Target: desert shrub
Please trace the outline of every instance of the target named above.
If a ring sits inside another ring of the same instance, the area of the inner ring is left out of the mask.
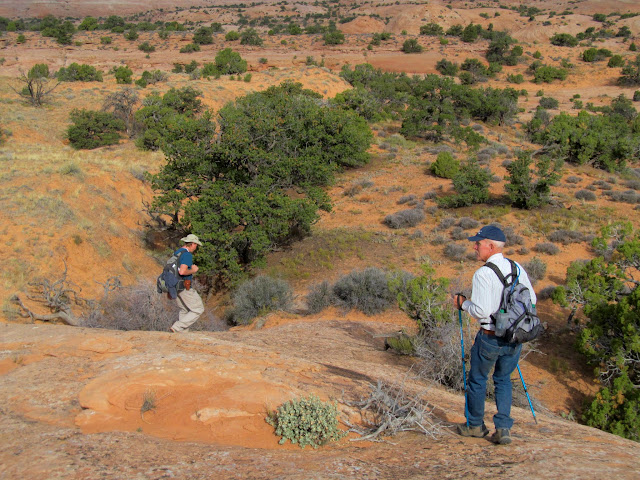
[[[426,219],[422,208],[405,209],[388,215],[384,218],[383,223],[389,227],[395,229],[414,227]]]
[[[243,45],[261,46],[263,43],[263,41],[256,30],[252,28],[248,28],[250,29],[243,30],[240,36],[240,43]]]
[[[552,36],[550,40],[551,44],[558,46],[563,46],[574,47],[578,45],[578,40],[573,35],[566,33],[557,33]]]
[[[449,151],[443,151],[438,154],[435,162],[430,167],[431,172],[438,177],[452,179],[458,172],[460,167],[460,163]]]
[[[547,265],[544,261],[537,257],[533,257],[530,261],[523,264],[523,267],[527,274],[533,286],[538,281],[544,279],[547,269]]]
[[[286,311],[291,307],[293,296],[293,291],[286,281],[265,276],[259,276],[241,284],[233,295],[233,308],[228,317],[235,323],[245,325],[250,324],[256,317],[265,315],[266,313],[279,310]]]
[[[464,230],[475,229],[479,226],[480,222],[472,218],[468,217],[463,217],[458,220],[457,225]]]
[[[640,239],[629,224],[618,223],[605,227],[601,236],[592,241],[594,248],[600,256],[590,261],[574,262],[568,267],[566,286],[558,287],[553,295],[554,301],[564,306],[570,306],[574,312],[581,306],[588,320],[579,334],[578,347],[589,363],[595,366],[602,388],[585,410],[583,419],[587,424],[636,441],[640,440],[640,395],[635,387],[640,381],[640,370],[638,362],[638,332],[640,304],[640,290],[637,284],[628,280],[637,277],[638,271],[637,259],[640,249]],[[606,252],[610,250],[609,242],[614,239],[613,255]]]
[[[401,50],[405,53],[418,53],[422,52],[423,48],[418,42],[418,40],[416,39],[411,38],[404,41],[403,45]]]
[[[122,330],[167,331],[178,317],[178,307],[176,301],[170,301],[166,296],[157,294],[156,286],[149,283],[140,283],[130,287],[122,287],[110,293],[99,304],[99,308],[92,312],[84,322],[84,326],[95,328]]]
[[[438,36],[443,35],[444,29],[438,24],[434,22],[424,25],[420,26],[420,34],[423,35],[434,36]]]
[[[479,203],[483,203],[487,201],[489,197],[489,185],[491,177],[491,173],[481,167],[474,161],[469,161],[463,166],[461,166],[460,170],[453,178],[453,184],[456,194],[451,196],[436,199],[439,206],[454,208],[468,206]]]
[[[459,68],[458,64],[443,58],[436,63],[436,70],[443,75],[451,76],[455,76],[458,72]]]
[[[74,62],[68,67],[62,67],[56,74],[56,78],[60,81],[65,81],[69,82],[76,81],[86,82],[93,81],[103,82],[102,72],[98,70],[93,66],[84,64],[80,65]]]
[[[540,243],[536,244],[533,248],[533,251],[540,253],[544,253],[550,255],[556,255],[560,251],[559,249],[555,244],[547,242],[542,242],[544,243]]]
[[[225,34],[225,40],[228,41],[235,41],[239,39],[240,38],[240,34],[236,31],[235,30],[231,30]]]
[[[283,444],[288,440],[293,444],[297,444],[302,448],[309,445],[315,448],[340,439],[347,434],[338,428],[338,411],[335,403],[323,402],[316,396],[312,395],[308,397],[302,397],[298,399],[289,401],[279,406],[275,412],[270,412],[265,421],[275,428],[275,434],[282,437],[279,443]]]
[[[100,38],[100,41],[102,45],[108,45],[112,43],[112,37],[108,36],[104,36]]]
[[[315,314],[334,304],[333,287],[325,280],[318,284],[313,285],[306,297],[307,310],[309,314]]]
[[[510,46],[518,42],[505,32],[495,32],[487,50],[486,57],[490,63],[496,63],[502,65],[507,65],[512,66],[517,65],[519,57],[523,55],[523,50],[521,46],[517,45],[512,48]]]
[[[541,97],[539,103],[540,107],[546,109],[554,109],[558,107],[559,103],[557,99],[550,97]]]
[[[640,137],[634,131],[633,123],[622,115],[614,112],[612,108],[611,112],[600,115],[592,115],[585,111],[581,111],[574,117],[563,112],[556,116],[545,125],[544,120],[537,113],[527,127],[533,141],[544,145],[554,152],[554,156],[563,157],[571,163],[582,164],[588,163],[600,168],[612,171],[623,169],[628,158],[637,158],[637,149],[640,145]]]
[[[597,198],[596,194],[588,190],[580,189],[582,190],[577,191],[574,196],[576,199],[588,201],[595,201]]]
[[[72,125],[68,127],[66,134],[72,146],[77,149],[92,149],[107,145],[117,144],[121,137],[121,133],[126,129],[125,124],[122,120],[115,117],[112,113],[106,112],[74,109],[70,114]]]
[[[190,43],[180,48],[179,52],[182,53],[191,53],[200,51],[200,47],[198,44],[194,43]]]
[[[574,176],[570,176],[566,178],[565,181],[570,184],[576,184],[581,182],[582,180],[582,178],[580,177]]]
[[[633,86],[640,85],[640,55],[637,55],[634,61],[628,61],[626,65],[622,68],[621,75],[618,79],[618,84],[624,86]]]
[[[557,161],[553,164],[551,159],[545,156],[539,157],[536,163],[534,173],[530,167],[532,161],[530,151],[518,152],[517,159],[510,164],[507,168],[509,173],[508,178],[508,183],[504,186],[508,197],[512,205],[518,208],[529,209],[536,208],[549,202],[550,191],[550,187],[556,183],[559,177],[559,171],[562,165]]]
[[[213,44],[214,41],[212,36],[213,30],[209,27],[199,27],[194,33],[192,40],[194,44],[203,45],[208,45]]]
[[[242,59],[239,53],[235,52],[230,48],[227,48],[219,51],[215,58],[215,64],[219,72],[224,75],[229,74],[238,74],[246,72],[247,68],[247,61]]]
[[[438,226],[438,230],[445,230],[456,224],[457,220],[456,217],[450,216],[443,218],[440,222]]]
[[[361,271],[355,270],[339,278],[333,286],[333,292],[336,304],[346,310],[356,309],[368,315],[373,315],[382,312],[393,304],[394,297],[390,289],[386,272],[377,268],[371,267]]]
[[[415,342],[415,354],[420,358],[419,375],[456,391],[464,391],[463,379],[460,362],[461,356],[461,348],[460,329],[456,322],[450,321],[429,328],[427,333],[420,336]],[[473,344],[473,340],[465,328],[463,335],[465,336],[464,345],[469,346]]]
[[[148,41],[146,41],[139,45],[138,44],[138,49],[146,53],[151,53],[155,51],[155,46],[151,45]]]
[[[132,84],[132,79],[133,71],[129,67],[125,65],[126,66],[121,66],[114,68],[113,72],[117,83],[120,84]]]
[[[443,252],[445,256],[451,260],[458,261],[463,257],[467,250],[467,248],[465,245],[454,243],[448,243],[445,247]]]
[[[556,230],[550,233],[547,237],[549,240],[555,243],[561,243],[564,245],[568,245],[572,243],[579,243],[584,241],[584,236],[581,232],[577,232],[573,230],[566,230]]]
[[[628,190],[623,192],[615,191],[609,191],[605,193],[612,201],[633,204],[640,203],[640,195],[633,190]]]
[[[510,83],[520,84],[524,82],[524,78],[522,74],[511,74],[507,75],[507,81]]]
[[[396,203],[399,205],[405,204],[406,203],[413,202],[416,200],[416,196],[412,194],[408,195],[406,195],[401,197]]]
[[[550,83],[557,79],[560,80],[565,80],[568,74],[567,70],[563,68],[555,67],[546,65],[542,65],[535,69],[534,74],[534,83]]]
[[[450,231],[450,235],[451,239],[456,240],[466,240],[469,235],[460,227],[455,227]]]
[[[345,42],[345,38],[343,33],[339,30],[331,30],[324,33],[323,38],[325,45],[340,45]]]
[[[169,75],[160,70],[155,70],[151,72],[145,70],[142,74],[140,79],[136,80],[135,83],[137,85],[144,88],[148,85],[152,85],[158,83],[166,81]]]
[[[582,60],[586,62],[595,62],[603,60],[604,58],[611,57],[612,55],[611,51],[607,49],[603,49],[589,48],[582,53]]]
[[[626,63],[621,55],[613,55],[609,60],[607,66],[610,68],[614,68],[621,67]]]

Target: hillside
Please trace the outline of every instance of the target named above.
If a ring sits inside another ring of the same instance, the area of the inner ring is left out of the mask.
[[[640,472],[639,444],[577,424],[584,401],[598,390],[592,370],[574,350],[577,328],[567,324],[568,311],[545,299],[538,306],[549,332],[521,364],[536,406],[539,423],[534,425],[526,402],[516,408],[515,442],[509,449],[498,449],[487,441],[454,436],[453,423],[464,421],[462,396],[414,376],[414,359],[384,350],[384,337],[403,329],[413,332],[416,324],[396,308],[374,316],[331,308],[314,315],[304,315],[304,297],[314,285],[369,266],[417,273],[427,263],[459,289],[467,287],[478,264],[454,225],[462,218],[509,227],[518,240],[506,253],[521,263],[542,259],[547,269],[535,290],[563,284],[570,262],[594,257],[589,241],[604,226],[620,220],[640,226],[636,207],[619,199],[634,180],[633,173],[611,173],[585,165],[564,165],[560,182],[552,188],[552,205],[529,212],[504,205],[505,166],[520,150],[541,148],[527,140],[523,125],[533,117],[542,95],[559,101],[550,114],[576,113],[575,99],[595,108],[609,105],[619,94],[632,99],[638,87],[616,85],[621,69],[581,59],[587,44],[570,48],[548,43],[555,33],[577,34],[600,26],[593,13],[634,12],[635,2],[590,0],[578,3],[540,2],[534,21],[515,10],[457,2],[336,4],[338,27],[346,36],[343,45],[325,46],[321,35],[266,34],[268,27],[257,25],[264,44],[258,47],[227,41],[223,31],[197,53],[179,53],[192,39],[193,31],[171,32],[166,40],[142,30],[134,42],[114,33],[111,44],[103,44],[104,31],[76,32],[71,45],[62,46],[36,32],[5,32],[0,38],[0,127],[7,139],[0,147],[0,240],[4,245],[0,305],[0,426],[0,478],[27,478],[452,478],[529,476],[533,478],[636,478]],[[231,291],[211,291],[206,299],[207,319],[217,332],[193,332],[178,336],[163,332],[111,331],[41,323],[22,317],[11,296],[17,295],[40,314],[48,310],[28,297],[33,281],[55,281],[65,270],[75,292],[86,299],[99,300],[114,277],[125,287],[152,283],[176,237],[154,230],[145,206],[154,196],[144,172],[157,173],[165,161],[163,153],[140,151],[131,139],[93,150],[73,150],[65,136],[73,109],[99,109],[108,95],[122,89],[109,70],[126,63],[138,78],[146,69],[168,72],[167,81],[136,90],[141,100],[152,93],[190,86],[202,92],[203,103],[213,113],[238,97],[292,80],[328,99],[352,87],[338,74],[344,65],[370,64],[385,71],[432,74],[443,57],[461,64],[467,58],[484,59],[488,41],[466,43],[452,36],[446,44],[436,36],[419,35],[420,27],[432,21],[446,28],[472,23],[507,31],[524,47],[521,61],[476,86],[522,89],[517,120],[501,125],[470,123],[489,143],[476,152],[493,174],[490,203],[457,209],[437,208],[435,198],[453,192],[451,182],[427,171],[443,147],[462,160],[471,154],[460,142],[435,143],[402,137],[398,121],[372,123],[374,138],[369,165],[344,171],[328,190],[333,209],[322,214],[309,237],[273,251],[255,272],[288,280],[296,294],[296,309],[291,313],[273,312],[248,327],[230,328],[222,319],[230,304]],[[406,432],[384,443],[354,442],[356,435],[317,450],[281,445],[264,419],[270,409],[291,398],[311,393],[337,401],[344,420],[362,421],[348,404],[368,395],[370,385],[382,380],[403,386],[434,407],[434,436]],[[141,1],[69,2],[2,2],[0,16],[17,17],[135,15],[135,20],[193,22],[194,27],[221,21],[225,32],[238,29],[238,22],[270,16],[279,20],[327,12],[327,4],[265,2],[239,7],[233,2],[154,2],[154,11]],[[104,72],[104,82],[61,82],[41,109],[19,100],[19,74],[44,61],[53,72],[74,62],[92,65]],[[228,46],[248,61],[250,77],[191,78],[187,73],[171,73],[175,63],[208,62]],[[632,61],[631,41],[640,42],[640,16],[616,20],[614,28],[629,27],[631,39],[609,36],[589,43]],[[425,220],[414,228],[391,229],[382,222],[386,216],[403,209],[408,197],[424,198]],[[570,64],[567,80],[535,84],[527,67],[537,58],[554,66]],[[557,255],[534,251],[559,229],[579,233],[580,242],[557,243]],[[403,41],[416,38],[423,53],[402,54]],[[454,258],[446,254],[445,243],[455,243],[468,249]],[[390,39],[368,49],[373,33],[390,32]],[[154,409],[141,411],[150,390],[156,399]],[[578,190],[594,191],[594,201],[575,198]],[[157,48],[148,54],[136,48],[146,40]],[[507,77],[521,74],[525,80],[515,85]]]

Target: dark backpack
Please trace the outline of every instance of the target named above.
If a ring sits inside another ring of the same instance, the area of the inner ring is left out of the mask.
[[[157,289],[158,293],[168,293],[170,298],[175,299],[180,291],[184,290],[184,282],[182,281],[178,272],[179,261],[181,257],[185,252],[183,249],[179,254],[174,253],[167,261],[162,272],[157,279]]]
[[[531,300],[531,294],[528,288],[519,281],[519,269],[514,261],[507,259],[511,266],[511,272],[505,277],[497,266],[489,262],[484,265],[494,271],[503,285],[503,290],[499,310],[491,316],[496,328],[496,336],[502,338],[511,343],[523,343],[531,341],[537,338],[545,331],[537,314],[536,309]]]

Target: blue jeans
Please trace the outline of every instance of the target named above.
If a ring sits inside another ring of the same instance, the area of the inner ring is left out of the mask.
[[[521,344],[509,343],[502,339],[494,336],[485,334],[479,331],[471,350],[470,361],[470,372],[468,381],[467,406],[469,426],[481,426],[484,422],[484,411],[487,381],[491,369],[495,366],[493,377],[495,392],[495,399],[498,412],[493,418],[496,429],[501,428],[511,429],[514,420],[510,417],[512,401],[512,391],[511,374],[517,367],[522,346]]]

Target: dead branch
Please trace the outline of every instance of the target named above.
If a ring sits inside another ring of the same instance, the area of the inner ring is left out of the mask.
[[[18,305],[21,309],[20,316],[33,320],[50,321],[58,319],[69,325],[76,326],[81,326],[82,320],[74,315],[71,308],[72,303],[78,305],[83,305],[91,303],[90,302],[78,296],[73,284],[67,280],[67,265],[64,261],[64,270],[60,278],[54,281],[47,279],[42,279],[28,284],[33,292],[27,294],[27,298],[34,301],[45,305],[52,313],[46,314],[38,314],[25,305],[18,295],[12,296],[12,301]]]
[[[433,415],[434,406],[423,400],[421,395],[410,395],[402,385],[390,385],[378,380],[377,385],[370,384],[371,390],[370,396],[357,402],[343,402],[347,405],[359,409],[365,425],[361,427],[352,424],[345,420],[341,420],[354,432],[362,436],[351,441],[358,441],[364,440],[381,441],[380,437],[384,435],[393,436],[402,431],[416,431],[435,438],[442,433],[441,422]]]

